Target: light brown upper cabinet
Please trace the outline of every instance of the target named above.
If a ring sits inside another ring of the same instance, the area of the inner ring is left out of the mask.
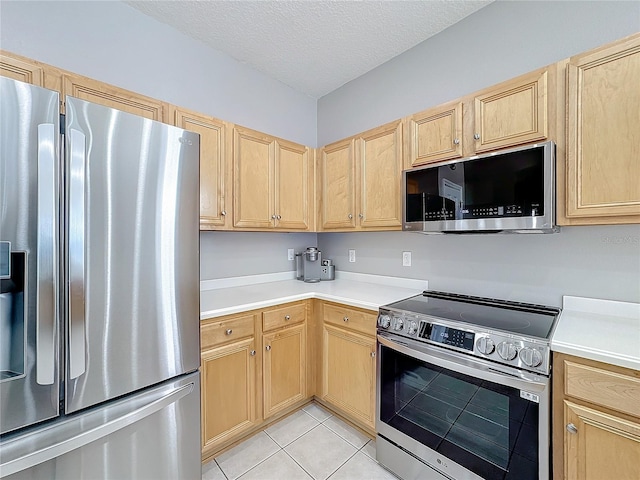
[[[235,125],[233,136],[233,159],[234,191],[233,226],[237,228],[255,229],[308,230],[310,224],[309,220],[312,178],[310,171],[309,148]]]
[[[546,139],[548,134],[547,69],[543,69],[517,78],[482,91],[474,96],[474,125],[473,130],[474,152],[483,152],[536,141]]]
[[[232,127],[228,123],[218,119],[180,108],[173,108],[172,114],[174,125],[200,134],[200,230],[227,229],[231,227],[230,172],[231,168],[230,155],[230,131]]]
[[[349,139],[324,147],[320,156],[321,194],[320,207],[323,230],[392,230],[401,228],[401,211],[402,133],[402,121],[396,121],[368,131]]]
[[[407,149],[408,161],[406,167],[409,168],[433,162],[463,157],[463,104],[460,100],[451,103],[432,108],[407,118]]]
[[[640,223],[640,33],[604,47],[570,58],[567,70],[567,113],[566,218],[563,223],[571,225],[585,224]]]
[[[75,74],[65,73],[63,77],[62,86],[63,98],[67,95],[84,100],[165,123],[171,123],[169,116],[169,104],[146,96]]]
[[[44,65],[8,54],[4,52],[0,52],[0,75],[34,85],[44,87]]]

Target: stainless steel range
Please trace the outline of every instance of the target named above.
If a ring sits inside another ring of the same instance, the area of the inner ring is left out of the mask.
[[[377,396],[377,457],[379,462],[404,479],[430,478],[455,479],[548,479],[550,474],[550,338],[561,310],[544,306],[430,291],[380,308],[378,317]]]

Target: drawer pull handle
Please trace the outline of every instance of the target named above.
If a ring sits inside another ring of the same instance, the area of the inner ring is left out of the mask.
[[[290,320],[291,316],[290,318],[290,315],[285,315],[284,318],[286,320]]]
[[[250,353],[251,356],[255,356],[256,355],[256,351],[255,350],[251,350]]]
[[[578,432],[577,428],[573,423],[569,423],[566,427],[567,432],[568,432],[572,434],[576,434]]]
[[[232,333],[232,329],[227,329],[225,332],[226,335],[231,335]]]
[[[271,350],[271,346],[269,345],[268,345],[265,347],[266,351],[270,351]]]
[[[346,322],[350,321],[349,320],[349,319],[346,315],[344,318],[343,316],[343,321]]]

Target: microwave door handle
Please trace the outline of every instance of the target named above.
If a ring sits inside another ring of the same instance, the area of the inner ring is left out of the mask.
[[[68,292],[69,350],[69,378],[73,379],[78,377],[86,371],[85,358],[85,160],[85,135],[78,130],[70,129],[69,134],[69,218],[68,237],[69,287]]]
[[[544,390],[548,383],[548,379],[544,380],[529,378],[525,372],[513,373],[501,372],[499,364],[491,368],[471,357],[462,359],[446,352],[432,351],[426,352],[420,343],[409,339],[402,339],[402,343],[397,342],[379,333],[377,337],[379,344],[403,354],[456,372],[511,387],[535,392]]]
[[[37,277],[35,281],[37,302],[36,315],[36,383],[42,385],[53,385],[55,377],[55,349],[57,317],[57,302],[56,298],[57,282],[57,240],[56,153],[55,125],[51,123],[38,124],[37,135],[38,139],[37,156],[37,228],[36,265]]]

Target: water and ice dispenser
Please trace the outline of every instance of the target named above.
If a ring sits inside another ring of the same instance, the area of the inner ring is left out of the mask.
[[[0,381],[11,378],[24,375],[25,353],[25,294],[26,252],[12,252],[10,242],[0,242]]]

